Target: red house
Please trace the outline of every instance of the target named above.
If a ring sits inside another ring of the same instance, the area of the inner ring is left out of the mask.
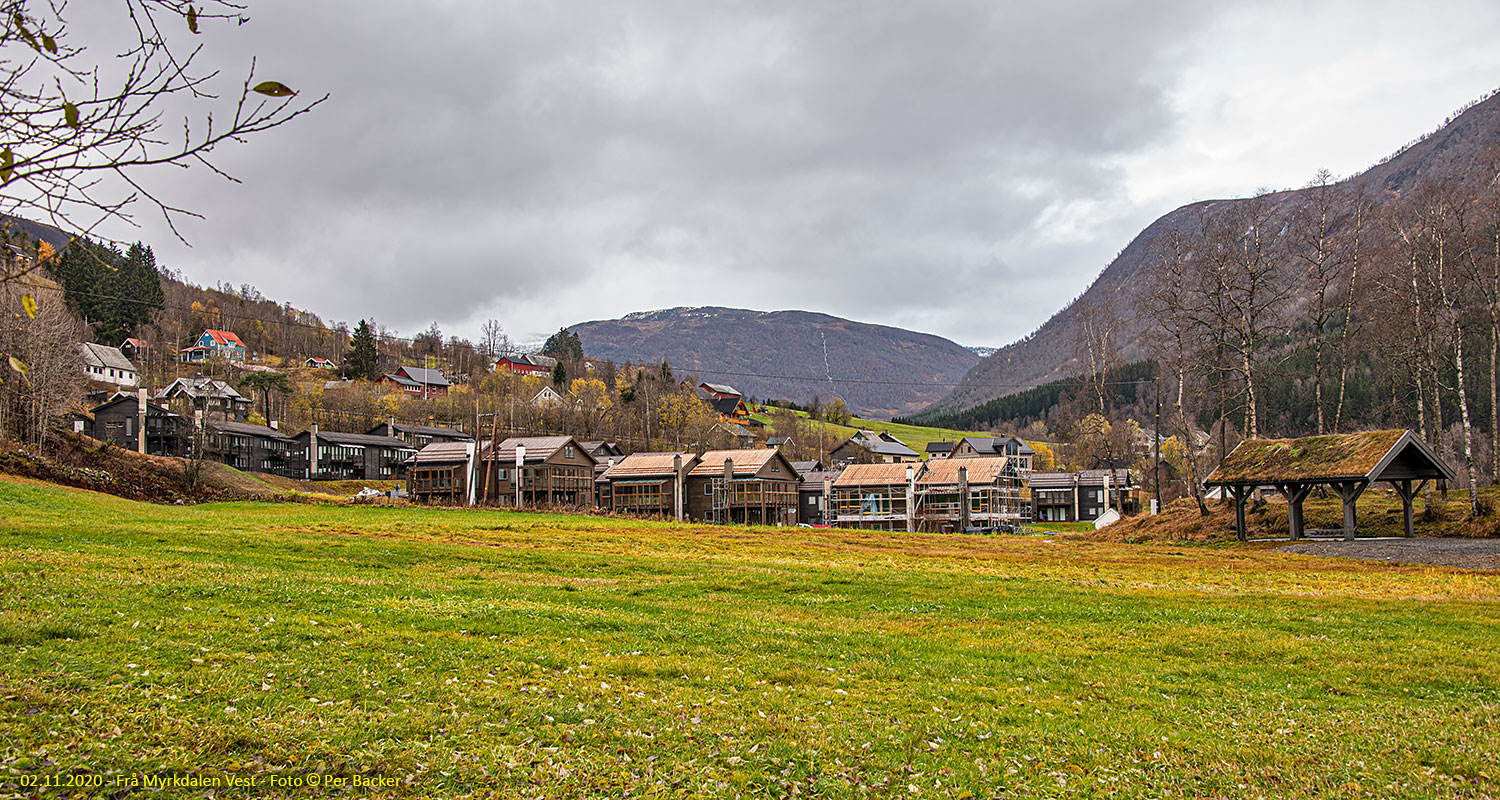
[[[744,396],[737,390],[729,385],[704,382],[700,384],[698,388],[705,399],[716,400],[722,400],[731,398],[736,399],[740,399]]]
[[[545,359],[553,363],[544,363],[539,356],[517,356],[513,357],[502,357],[495,364],[495,371],[505,370],[515,374],[550,376],[555,359]]]
[[[394,373],[384,374],[377,383],[387,385],[394,385],[406,392],[424,397],[441,397],[447,394],[450,384],[440,370],[403,366]]]

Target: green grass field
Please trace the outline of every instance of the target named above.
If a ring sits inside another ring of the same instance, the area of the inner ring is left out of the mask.
[[[190,772],[207,779],[257,779],[255,789],[214,789],[214,796],[330,796],[326,781],[391,780],[396,785],[348,790],[358,797],[765,797],[1496,797],[1500,788],[1500,575],[1288,555],[1260,545],[1155,546],[1030,537],[960,537],[833,530],[721,528],[511,513],[247,502],[160,507],[0,476],[0,796],[126,796],[121,790],[35,790],[39,779]],[[178,789],[144,796],[207,796],[208,789]]]
[[[796,411],[794,413],[808,421],[808,424],[818,426],[832,432],[841,439],[847,439],[860,429],[889,432],[925,457],[925,447],[929,442],[944,441],[954,442],[965,436],[991,436],[989,432],[966,432],[946,429],[853,418],[848,426],[840,425],[820,420],[809,420],[806,412]],[[770,426],[774,419],[768,414],[752,414],[753,418]]]

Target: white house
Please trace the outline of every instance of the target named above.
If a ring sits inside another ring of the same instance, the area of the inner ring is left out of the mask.
[[[126,387],[136,386],[138,382],[137,370],[118,348],[89,342],[80,345],[85,375],[90,380]]]

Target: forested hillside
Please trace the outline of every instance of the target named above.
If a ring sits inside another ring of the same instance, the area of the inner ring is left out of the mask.
[[[1148,357],[1151,345],[1146,335],[1154,323],[1140,312],[1151,284],[1146,272],[1159,259],[1159,246],[1170,232],[1190,237],[1200,234],[1204,225],[1221,226],[1236,217],[1253,216],[1267,237],[1258,245],[1287,259],[1281,278],[1289,287],[1287,324],[1275,326],[1289,330],[1295,326],[1296,309],[1312,301],[1311,285],[1300,265],[1305,257],[1292,252],[1303,247],[1290,227],[1295,214],[1318,201],[1323,188],[1311,187],[1298,190],[1274,192],[1253,198],[1208,201],[1186,205],[1156,220],[1129,243],[1085,292],[1024,339],[1001,348],[967,373],[953,392],[913,418],[923,420],[972,408],[992,399],[1063,377],[1087,374],[1090,368],[1078,355],[1078,343],[1083,334],[1083,316],[1107,316],[1124,361]],[[1350,228],[1350,211],[1345,196],[1358,194],[1370,215],[1363,234],[1367,248],[1394,235],[1388,211],[1425,181],[1473,182],[1483,180],[1485,154],[1500,142],[1500,98],[1491,96],[1453,116],[1438,129],[1360,174],[1331,186],[1339,207],[1327,221],[1327,234],[1347,238]],[[1361,290],[1373,285],[1373,280],[1363,283]]]
[[[1472,488],[1500,477],[1497,364],[1500,360],[1500,98],[1492,95],[1449,120],[1441,129],[1356,177],[1339,182],[1323,172],[1302,189],[1186,205],[1152,224],[1117,257],[1088,290],[1029,338],[1002,349],[966,375],[957,391],[912,420],[927,424],[1014,429],[1108,450],[1143,466],[1153,424],[1180,443],[1192,442],[1199,459],[1177,459],[1187,488],[1242,437],[1287,437],[1375,428],[1405,427],[1419,431],[1460,474],[1460,484]],[[1142,396],[1134,363],[1149,359],[1157,376]]]

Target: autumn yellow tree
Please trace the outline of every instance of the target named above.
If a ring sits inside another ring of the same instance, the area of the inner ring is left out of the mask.
[[[717,419],[710,406],[698,397],[690,394],[671,394],[662,399],[659,412],[662,438],[671,440],[673,447],[681,450],[686,442],[691,445],[706,442],[710,431]]]
[[[1052,447],[1039,442],[1032,442],[1031,445],[1034,451],[1032,466],[1032,471],[1053,471],[1056,467],[1056,457]]]

